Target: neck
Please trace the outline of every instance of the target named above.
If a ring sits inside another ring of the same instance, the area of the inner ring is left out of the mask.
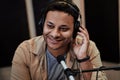
[[[48,47],[49,52],[55,57],[56,57],[60,55],[65,55],[63,54],[67,53],[68,49],[68,47],[64,47],[59,49],[52,49]]]

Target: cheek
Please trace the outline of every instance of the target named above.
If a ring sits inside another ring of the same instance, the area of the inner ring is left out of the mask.
[[[64,37],[68,40],[66,41],[70,41],[73,36],[73,33],[71,32],[64,34]]]
[[[45,27],[44,25],[43,32],[44,35],[49,33],[50,31],[47,27],[46,29],[46,25]]]

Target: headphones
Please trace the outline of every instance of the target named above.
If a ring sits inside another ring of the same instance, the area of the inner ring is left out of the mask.
[[[74,25],[73,38],[75,38],[77,34],[77,33],[79,30],[80,25],[80,21],[78,21],[79,16],[81,20],[81,17],[79,9],[74,3],[69,1],[70,2],[66,1],[62,0],[63,1],[59,0],[55,0],[55,1],[50,2],[48,6],[46,8],[42,9],[40,16],[40,20],[39,21],[38,26],[40,29],[40,33],[42,36],[43,32],[43,28],[46,16],[48,12],[49,11],[56,10],[65,12],[73,16],[74,18]],[[66,6],[67,7],[69,11],[67,12],[65,8],[62,8]],[[55,8],[56,6],[59,7],[63,7],[61,8],[63,9],[57,8]],[[50,8],[51,6],[52,8],[52,9]],[[54,7],[55,9],[53,9]]]

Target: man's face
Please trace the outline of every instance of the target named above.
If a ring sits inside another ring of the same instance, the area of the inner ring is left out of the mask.
[[[46,19],[44,24],[43,33],[44,38],[47,44],[47,46],[48,48],[56,50],[57,49],[65,49],[67,47],[71,40],[73,35],[74,19],[72,16],[64,12],[58,11],[49,11],[47,14]]]

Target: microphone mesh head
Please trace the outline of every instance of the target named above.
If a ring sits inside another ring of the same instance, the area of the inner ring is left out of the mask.
[[[65,60],[64,56],[60,55],[58,57],[57,55],[57,60],[60,64],[61,61],[65,61]]]

